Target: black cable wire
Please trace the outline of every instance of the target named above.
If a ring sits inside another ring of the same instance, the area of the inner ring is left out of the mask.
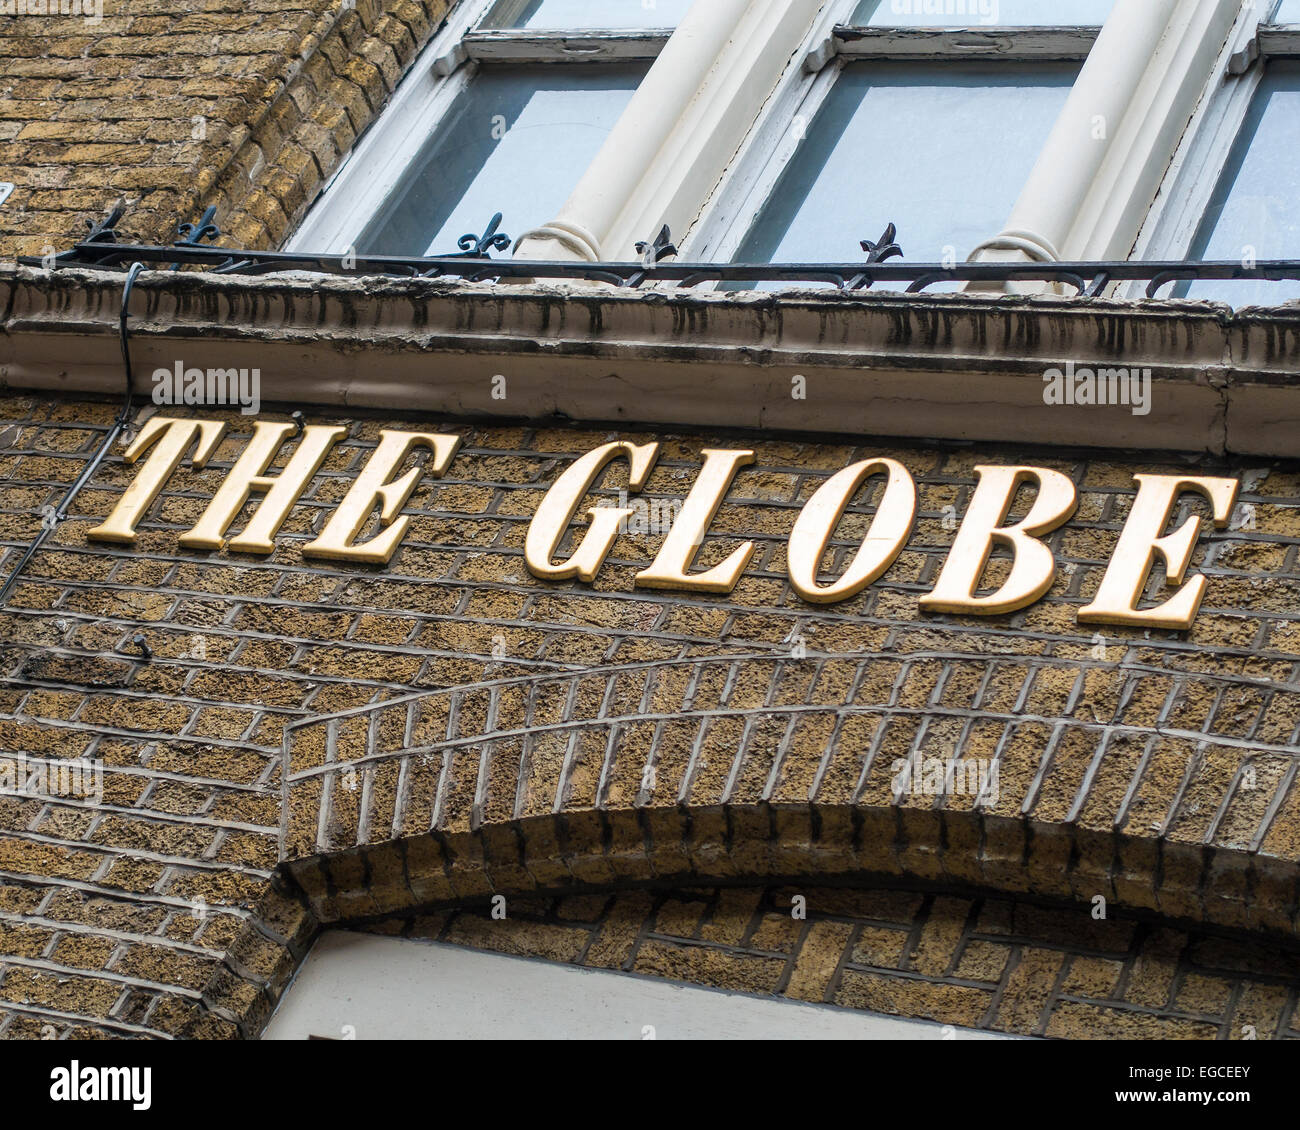
[[[137,277],[144,268],[143,262],[133,262],[124,284],[119,323],[119,336],[125,372],[125,387],[123,403],[112,425],[89,462],[69,488],[53,512],[42,517],[42,527],[25,551],[0,590],[0,607],[4,606],[24,569],[49,535],[67,515],[68,509],[79,492],[95,473],[117,439],[130,424],[133,413],[133,373],[131,361],[128,325],[130,296]]]
[[[129,299],[137,277],[144,268],[144,264],[137,261],[132,264],[125,280],[119,320],[119,338],[125,373],[125,393],[123,407],[118,419],[129,419],[134,389],[133,372],[131,358],[128,326],[129,310]]]

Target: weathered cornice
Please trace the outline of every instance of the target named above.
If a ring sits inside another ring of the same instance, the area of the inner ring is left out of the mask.
[[[469,284],[434,280],[313,276],[234,278],[208,274],[151,272],[140,275],[131,302],[132,347],[138,391],[147,393],[154,368],[175,366],[259,368],[263,401],[408,410],[462,416],[542,418],[559,414],[581,420],[1073,445],[1300,457],[1300,305],[1242,310],[1201,302],[882,293],[627,291],[595,286]],[[118,394],[124,381],[117,335],[123,276],[73,270],[50,272],[22,267],[0,274],[0,387]],[[1152,411],[1045,403],[1043,373],[1071,362],[1080,367],[1138,367],[1152,370]],[[806,399],[792,395],[795,375],[806,377]]]

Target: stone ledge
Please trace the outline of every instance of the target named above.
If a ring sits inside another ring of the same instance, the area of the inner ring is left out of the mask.
[[[540,419],[554,417],[645,425],[717,426],[809,432],[1300,457],[1300,385],[1300,306],[1240,310],[1200,302],[807,292],[769,293],[630,292],[589,286],[468,284],[444,281],[297,275],[255,278],[152,272],[141,275],[132,300],[133,357],[142,393],[154,368],[175,366],[259,368],[263,401],[392,408],[477,417]],[[117,338],[122,276],[68,269],[50,272],[20,268],[0,274],[0,388],[120,393],[123,377]],[[1139,417],[1126,408],[1043,404],[1043,372],[1069,364],[1152,369],[1152,412]],[[807,377],[807,399],[791,397],[791,378]],[[507,398],[494,399],[493,376],[507,376]]]

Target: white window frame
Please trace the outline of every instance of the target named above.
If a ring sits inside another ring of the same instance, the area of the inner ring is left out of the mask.
[[[632,239],[648,239],[670,219],[681,259],[705,262],[731,262],[803,139],[795,122],[811,123],[846,66],[863,59],[920,62],[956,58],[1021,63],[1088,59],[1098,35],[1097,27],[980,27],[963,30],[850,26],[858,0],[803,0],[801,17],[782,20],[796,0],[754,0],[747,5],[721,0],[696,0],[694,32],[714,35],[720,55],[703,57],[685,46],[697,41],[668,29],[552,30],[501,28],[525,0],[461,0],[400,85],[391,103],[354,146],[286,246],[290,251],[345,255],[429,137],[484,64],[652,61],[672,42],[673,65],[655,70],[636,114],[626,113],[554,222],[565,231],[595,234],[576,241],[611,258],[630,258]],[[1184,83],[1176,103],[1149,118],[1140,99],[1109,172],[1088,172],[1075,183],[1091,184],[1088,208],[1105,207],[1100,245],[1142,214],[1130,258],[1184,259],[1204,215],[1219,170],[1247,115],[1269,57],[1300,57],[1300,26],[1260,25],[1264,12],[1232,8],[1239,0],[1177,0],[1154,75]],[[585,258],[547,228],[521,235],[523,258]],[[1107,57],[1128,74],[1137,61],[1132,36],[1112,34]],[[1114,176],[1115,161],[1144,168],[1143,183]],[[1049,200],[1041,178],[1026,186],[1023,201]],[[988,232],[999,257],[1011,252],[1006,233]],[[744,84],[761,53],[765,85]],[[1172,135],[1169,114],[1190,114],[1190,123]],[[1086,209],[1079,221],[1085,234],[1103,221]],[[1204,90],[1189,65],[1210,72],[1209,59],[1216,68]],[[1137,286],[1113,288],[1121,296],[1142,294]],[[880,230],[863,230],[855,237],[875,240]],[[1151,191],[1151,206],[1132,197]],[[1235,20],[1221,51],[1223,28]],[[690,73],[676,68],[688,58]]]
[[[1015,65],[1030,62],[1085,60],[1100,30],[1096,27],[985,27],[957,30],[855,26],[847,23],[861,0],[831,0],[803,44],[764,113],[735,160],[732,171],[703,204],[694,224],[680,241],[682,256],[692,261],[731,262],[803,140],[803,131],[793,127],[800,121],[810,126],[846,67],[864,60],[892,62],[993,61]],[[883,214],[874,229],[855,233],[855,238],[875,240],[891,218]]]
[[[1222,52],[1204,98],[1181,141],[1133,251],[1134,260],[1186,260],[1204,222],[1225,165],[1239,137],[1262,84],[1269,64],[1275,60],[1300,58],[1300,26],[1265,23],[1263,9],[1244,9]],[[1132,284],[1118,291],[1122,297],[1137,297],[1146,293],[1143,286]]]
[[[465,93],[484,64],[615,64],[656,59],[671,34],[670,28],[553,30],[502,28],[488,25],[509,21],[527,0],[461,0],[403,78],[392,100],[348,152],[284,247],[285,251],[345,255],[457,101]],[[455,253],[452,246],[437,253]]]

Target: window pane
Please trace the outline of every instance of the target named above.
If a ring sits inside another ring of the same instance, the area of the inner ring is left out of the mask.
[[[1300,24],[1300,0],[1281,0],[1281,4],[1273,17],[1273,22],[1284,24]]]
[[[494,8],[485,22],[485,26],[496,28],[574,29],[664,28],[676,27],[694,0],[505,0]]]
[[[945,63],[941,66],[854,64],[842,73],[735,257],[736,262],[853,262],[861,259],[860,239],[876,239],[889,221],[898,224],[898,241],[911,262],[942,262],[946,251],[962,262],[976,245],[1000,232],[1064,103],[1079,68],[1068,63],[1010,69],[1006,65]]]
[[[454,252],[461,234],[482,232],[489,218],[499,210],[504,216],[503,230],[513,237],[553,219],[609,134],[645,73],[643,66],[535,66],[482,71],[458,100],[436,134],[427,141],[357,241],[358,253],[416,256]]]
[[[1275,63],[1269,67],[1216,189],[1191,256],[1195,259],[1240,261],[1252,256],[1256,259],[1300,259],[1300,105],[1300,65]],[[1224,301],[1237,305],[1271,305],[1300,297],[1300,282],[1217,282],[1192,285],[1189,297]]]
[[[863,0],[850,22],[860,26],[917,26],[940,27],[1017,26],[1101,26],[1113,8],[1115,0]],[[1300,0],[1286,0],[1289,4]]]

